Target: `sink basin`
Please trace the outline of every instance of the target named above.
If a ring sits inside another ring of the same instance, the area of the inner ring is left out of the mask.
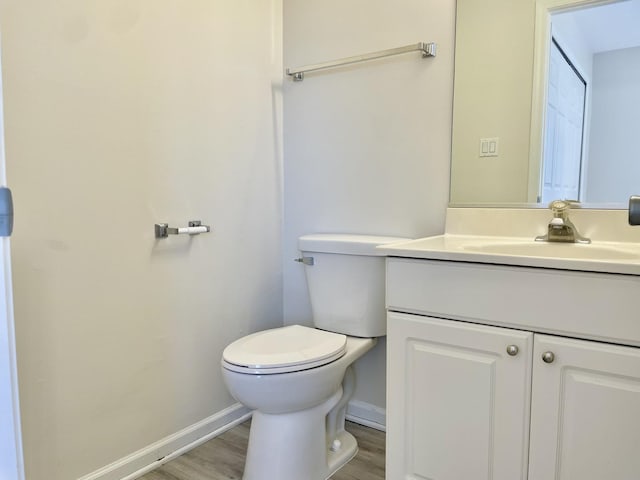
[[[613,247],[598,246],[587,244],[561,243],[553,243],[533,242],[529,243],[490,243],[481,245],[477,244],[465,245],[463,249],[473,252],[490,254],[524,256],[530,256],[550,258],[558,258],[588,260],[626,260],[639,259],[640,255],[636,253]]]

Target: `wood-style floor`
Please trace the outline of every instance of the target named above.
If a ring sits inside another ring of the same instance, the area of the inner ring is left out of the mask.
[[[155,470],[143,476],[138,480],[240,480],[242,476],[249,431],[250,422],[245,422],[162,466]],[[359,451],[355,458],[332,476],[332,480],[384,480],[385,474],[385,433],[353,423],[347,422],[346,429],[356,437],[359,445]]]

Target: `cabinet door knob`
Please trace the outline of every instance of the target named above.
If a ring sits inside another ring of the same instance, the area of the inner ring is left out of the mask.
[[[518,346],[516,345],[509,345],[508,347],[507,345],[506,352],[511,356],[515,356],[518,354],[519,350]]]
[[[546,363],[550,364],[551,363],[555,360],[555,356],[553,352],[549,351],[542,353],[542,360]]]

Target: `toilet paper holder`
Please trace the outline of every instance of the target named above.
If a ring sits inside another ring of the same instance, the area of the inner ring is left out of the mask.
[[[174,227],[169,227],[167,223],[156,223],[154,226],[155,238],[165,238],[171,235],[181,235],[179,234],[197,235],[201,233],[207,233],[211,231],[210,225],[202,225],[200,220],[188,221],[188,226],[176,228]]]

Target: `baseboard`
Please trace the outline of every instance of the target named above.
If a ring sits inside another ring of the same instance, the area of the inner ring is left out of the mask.
[[[347,407],[347,420],[375,429],[386,432],[386,410],[369,403],[356,400],[351,400]]]
[[[79,480],[133,480],[211,439],[249,418],[252,414],[247,408],[239,404],[236,404],[180,431],[166,437],[144,448],[78,479]]]

